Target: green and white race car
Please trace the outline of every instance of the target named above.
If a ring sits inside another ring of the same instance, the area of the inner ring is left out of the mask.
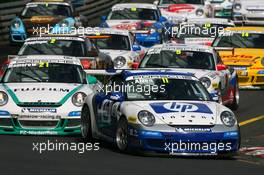
[[[37,55],[32,56],[21,56],[13,59],[6,70],[1,80],[0,89],[0,134],[36,135],[73,135],[80,134],[80,115],[84,100],[86,96],[94,92],[92,84],[95,84],[97,80],[92,77],[88,77],[84,71],[79,59],[74,57],[58,56],[51,56],[47,55],[43,56]]]

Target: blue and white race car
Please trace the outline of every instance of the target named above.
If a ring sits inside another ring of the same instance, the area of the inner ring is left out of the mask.
[[[117,4],[112,7],[111,11],[107,17],[105,16],[102,17],[102,22],[101,27],[107,27],[125,30],[128,30],[134,33],[139,44],[144,45],[142,46],[149,47],[155,44],[162,43],[168,39],[170,33],[169,30],[171,29],[167,19],[161,15],[160,11],[156,5],[143,3],[125,3],[123,4]]]
[[[77,27],[82,25],[80,17],[75,16],[72,4],[69,3],[63,0],[62,1],[58,0],[34,0],[26,4],[21,14],[17,16],[12,20],[10,28],[10,39],[9,37],[11,43],[23,43],[28,36],[36,35],[40,36],[46,33],[69,33],[73,27]]]
[[[88,96],[81,112],[81,129],[82,137],[86,140],[94,138],[100,139],[116,143],[117,147],[122,151],[127,151],[132,148],[143,151],[153,151],[159,153],[166,153],[180,155],[231,155],[239,150],[240,134],[236,118],[233,112],[224,106],[211,100],[210,95],[198,79],[187,73],[179,73],[171,71],[124,71],[114,75],[106,85],[101,89],[105,90]]]

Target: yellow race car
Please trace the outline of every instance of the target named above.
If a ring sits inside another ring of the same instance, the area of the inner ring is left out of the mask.
[[[234,27],[230,28],[227,28],[223,34],[214,40],[213,47],[218,51],[219,55],[224,63],[232,68],[237,71],[239,84],[240,88],[253,89],[260,89],[264,87],[264,27]]]

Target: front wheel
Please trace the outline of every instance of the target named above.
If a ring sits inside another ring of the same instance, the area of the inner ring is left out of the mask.
[[[81,135],[83,139],[85,142],[88,141],[92,140],[91,125],[90,112],[89,107],[85,105],[82,110],[81,115]]]
[[[116,133],[116,143],[119,150],[123,152],[126,152],[128,147],[128,125],[127,121],[123,116],[119,121]]]
[[[234,92],[232,93],[234,93],[233,97],[234,95],[232,103],[230,106],[231,109],[235,111],[236,110],[238,109],[239,105],[239,98],[240,100],[239,89],[238,84],[236,84],[234,88]]]

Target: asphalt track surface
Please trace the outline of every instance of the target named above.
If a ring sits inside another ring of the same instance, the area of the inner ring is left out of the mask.
[[[147,156],[124,154],[117,151],[116,147],[110,144],[99,141],[100,150],[96,151],[85,151],[82,155],[76,151],[47,151],[40,154],[39,151],[33,150],[33,143],[50,141],[56,143],[72,143],[79,143],[81,138],[69,137],[54,137],[32,136],[2,136],[0,138],[0,175],[11,175],[15,174],[30,175],[59,175],[74,174],[87,175],[106,174],[113,175],[118,174],[129,175],[148,174],[152,175],[159,174],[173,175],[180,174],[200,174],[221,175],[226,174],[249,175],[259,175],[264,173],[264,159],[246,155],[241,153],[233,159],[198,158],[174,157]],[[260,146],[264,147],[264,119],[255,121],[250,119],[264,115],[264,91],[246,91],[244,90],[240,92],[241,101],[239,110],[235,112],[240,123],[244,122],[244,126],[241,126],[242,142],[242,147],[251,147]],[[1,55],[7,54],[16,54],[18,48],[7,46],[0,46]]]

